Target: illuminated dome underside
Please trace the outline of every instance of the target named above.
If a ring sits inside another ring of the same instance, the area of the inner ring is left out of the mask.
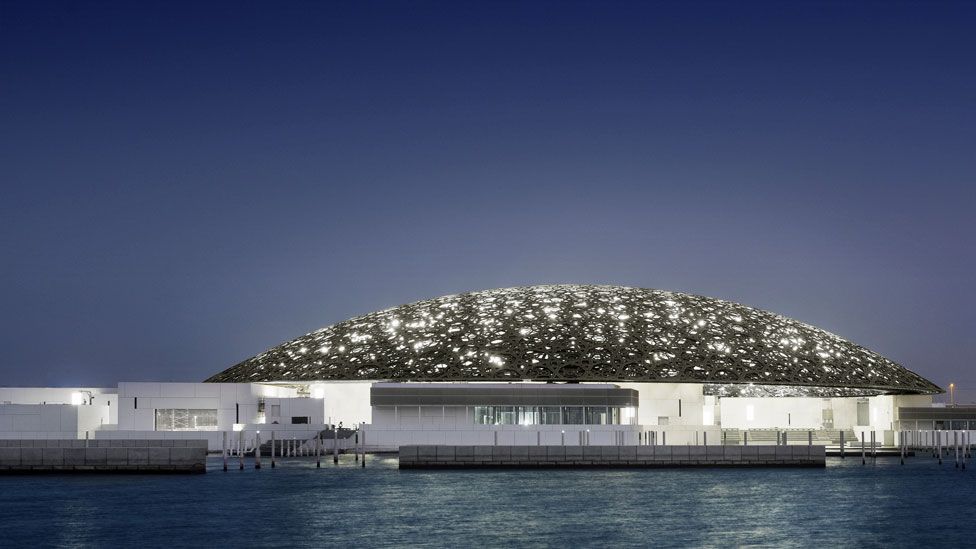
[[[238,364],[206,380],[212,382],[319,381],[338,380],[465,381],[532,380],[541,381],[706,383],[709,395],[848,396],[878,394],[940,393],[942,389],[894,362],[829,332],[765,311],[717,299],[665,291],[609,286],[548,285],[473,292],[418,302],[354,318],[294,339]]]

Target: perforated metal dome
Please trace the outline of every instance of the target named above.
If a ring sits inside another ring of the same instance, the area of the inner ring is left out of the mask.
[[[211,382],[253,382],[353,380],[482,381],[506,380],[705,383],[712,394],[793,394],[828,395],[940,393],[938,386],[882,356],[821,329],[765,311],[722,300],[674,292],[614,286],[546,285],[472,292],[413,303],[357,317],[288,341],[207,379]]]

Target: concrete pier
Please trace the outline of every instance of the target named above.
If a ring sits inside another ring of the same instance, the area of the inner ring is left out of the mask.
[[[400,447],[399,464],[400,469],[421,468],[484,468],[488,467],[523,468],[641,467],[824,467],[826,462],[825,447],[804,445],[730,446],[715,445],[707,446],[456,446],[411,445]]]
[[[53,440],[10,439],[0,441],[0,474],[83,473],[117,472],[122,473],[204,473],[206,468],[207,440]]]

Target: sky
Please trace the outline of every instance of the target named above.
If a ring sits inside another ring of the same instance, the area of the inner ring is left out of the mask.
[[[881,353],[944,386],[951,381],[976,395],[976,215],[976,3],[504,2],[53,2],[0,0],[0,385],[113,386],[120,381],[198,381],[281,342],[353,316],[413,301],[466,291],[543,283],[617,284],[695,293],[744,303],[816,325]]]

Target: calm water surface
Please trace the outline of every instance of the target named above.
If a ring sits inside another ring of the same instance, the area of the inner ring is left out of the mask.
[[[0,477],[0,546],[84,546],[147,547],[226,546],[428,546],[432,547],[513,546],[815,546],[842,544],[886,547],[976,545],[976,469],[956,470],[950,462],[940,467],[930,458],[914,458],[903,467],[893,458],[862,466],[859,459],[829,459],[826,469],[747,469],[451,471],[398,471],[395,459],[372,459],[364,471],[345,455],[338,468],[324,460],[322,470],[305,461],[279,463],[279,468],[221,472],[219,459],[211,459],[206,476],[78,476]]]

